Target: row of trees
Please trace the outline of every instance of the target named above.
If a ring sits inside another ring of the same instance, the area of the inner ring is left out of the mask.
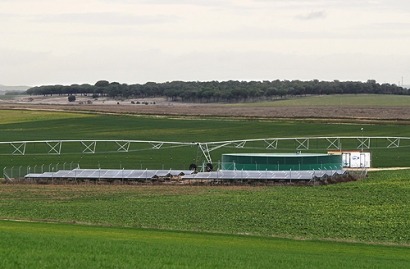
[[[93,97],[106,96],[113,98],[133,98],[156,97],[165,97],[172,101],[195,102],[236,102],[265,100],[283,98],[287,96],[318,95],[341,94],[395,94],[406,95],[410,94],[409,90],[394,84],[380,84],[373,80],[369,80],[366,82],[348,81],[344,82],[338,81],[323,81],[315,80],[309,81],[289,80],[261,81],[229,81],[189,82],[177,81],[162,83],[149,82],[145,84],[121,84],[117,82],[111,82],[104,80],[99,80],[95,85],[85,84],[80,85],[74,84],[69,86],[57,85],[50,85],[31,88],[27,90],[27,94],[34,95],[92,95]]]

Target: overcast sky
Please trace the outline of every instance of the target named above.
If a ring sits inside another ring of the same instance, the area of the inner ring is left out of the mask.
[[[177,80],[192,81],[227,80],[273,80],[278,79],[362,81],[374,79],[381,83],[401,84],[402,76],[405,84],[410,84],[410,0],[219,0],[0,0],[0,85],[29,85],[88,83],[92,84],[101,79],[131,84],[151,81],[160,82]]]

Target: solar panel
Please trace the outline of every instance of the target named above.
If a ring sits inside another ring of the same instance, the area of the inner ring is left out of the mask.
[[[203,172],[193,173],[189,170],[146,170],[104,169],[75,169],[73,170],[61,170],[54,172],[45,172],[40,174],[32,173],[25,176],[27,178],[39,178],[86,179],[125,179],[129,180],[146,179],[151,179],[157,177],[174,177],[179,176],[183,179],[194,180],[204,179],[225,180],[300,180],[310,180],[314,178],[319,178],[327,176],[341,175],[345,172],[342,170],[295,171],[268,171],[234,170],[222,170],[207,172]]]
[[[32,173],[25,176],[27,178],[73,178],[96,179],[147,179],[157,177],[170,177],[189,174],[193,172],[189,170],[144,170],[106,169],[75,169],[73,170],[61,170],[54,172],[46,172],[39,174]]]
[[[275,179],[292,180],[296,179],[301,180],[310,180],[316,177],[321,177],[328,174],[332,175],[336,173],[337,174],[342,174],[345,172],[341,170],[335,171],[272,171],[260,171],[238,170],[218,170],[220,171],[206,172],[201,172],[194,174],[188,175],[181,177],[184,179],[242,179],[251,179],[255,180],[262,179]]]

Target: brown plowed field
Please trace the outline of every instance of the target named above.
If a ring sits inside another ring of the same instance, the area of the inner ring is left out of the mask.
[[[0,104],[0,109],[26,109],[45,110],[82,111],[105,113],[136,114],[145,115],[196,116],[235,117],[276,119],[280,118],[307,119],[336,120],[352,120],[375,121],[384,120],[389,121],[410,122],[410,107],[333,107],[329,106],[317,107],[305,107],[301,106],[297,107],[267,107],[247,106],[219,104],[186,104],[167,102],[157,102],[146,105],[138,104],[131,105],[129,102],[116,104],[112,102],[93,104],[73,104],[45,103],[4,102]]]

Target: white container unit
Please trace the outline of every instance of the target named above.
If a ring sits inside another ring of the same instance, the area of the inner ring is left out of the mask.
[[[329,152],[329,154],[340,154],[342,155],[342,159],[343,167],[346,168],[370,168],[371,166],[371,153],[369,152],[355,151],[331,151],[333,152]]]

